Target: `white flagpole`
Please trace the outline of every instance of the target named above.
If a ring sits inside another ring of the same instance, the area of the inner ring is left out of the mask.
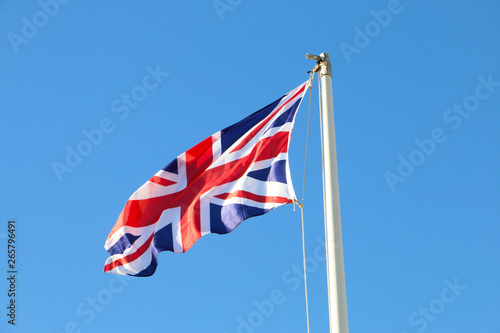
[[[333,106],[332,87],[332,73],[331,64],[328,53],[323,53],[319,56],[307,54],[306,58],[318,61],[320,78],[321,84],[322,128],[324,165],[324,185],[325,194],[324,199],[326,243],[328,286],[329,314],[330,322],[330,333],[348,333],[348,327],[346,293],[343,254],[338,178],[336,150]]]

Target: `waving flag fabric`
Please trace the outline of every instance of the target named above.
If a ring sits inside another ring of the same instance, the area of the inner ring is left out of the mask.
[[[185,252],[202,236],[211,233],[224,234],[233,230],[245,219],[265,213],[278,206],[293,202],[295,195],[291,182],[288,164],[288,149],[296,112],[309,83],[305,82],[278,100],[237,123],[214,134],[180,155],[152,177],[130,197],[105,243],[105,248],[111,255],[105,263],[104,271],[117,274],[139,276],[150,276],[155,272],[157,265],[157,254],[162,251]]]

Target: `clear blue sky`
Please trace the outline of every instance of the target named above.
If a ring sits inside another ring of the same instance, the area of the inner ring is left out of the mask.
[[[150,278],[121,278],[101,272],[108,253],[102,247],[128,197],[141,185],[176,156],[208,136],[272,102],[305,81],[315,62],[305,59],[305,53],[329,52],[333,63],[333,85],[349,323],[351,332],[409,333],[418,332],[500,332],[500,241],[499,199],[500,97],[500,2],[430,1],[413,0],[288,2],[226,0],[159,4],[153,1],[90,2],[44,0],[24,2],[6,1],[0,5],[1,178],[0,187],[0,331],[5,332],[274,332],[306,332],[304,292],[300,269],[302,260],[300,213],[289,204],[261,217],[249,219],[230,234],[204,236],[186,254],[160,253],[158,271]],[[312,95],[313,109],[305,214],[311,332],[328,331],[326,271],[321,249],[324,235],[317,89]],[[17,220],[16,328],[6,323],[8,299],[6,236],[8,219]],[[307,94],[297,117],[290,154],[292,176],[296,192],[301,194],[308,98]],[[103,134],[89,144],[85,134],[98,128]],[[67,160],[68,149],[82,151],[86,156]],[[143,81],[150,71],[157,71],[156,80]],[[136,100],[121,100],[133,92]]]

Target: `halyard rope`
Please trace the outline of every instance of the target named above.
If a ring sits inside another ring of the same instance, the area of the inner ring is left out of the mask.
[[[304,220],[304,199],[306,178],[307,162],[308,150],[309,138],[310,124],[311,106],[311,102],[313,82],[315,71],[312,71],[310,75],[309,82],[309,90],[310,88],[309,97],[309,105],[308,118],[306,140],[305,158],[304,167],[304,174],[303,179],[302,194],[301,203],[296,202],[301,210],[301,214],[302,240],[303,264],[304,276],[304,282],[305,294],[306,308],[307,330],[308,333],[310,332],[309,323],[309,318],[308,295],[307,281],[306,262],[305,243]]]

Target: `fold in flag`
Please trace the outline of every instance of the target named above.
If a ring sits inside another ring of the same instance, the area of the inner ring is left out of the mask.
[[[146,182],[130,197],[108,237],[104,247],[110,254],[103,271],[122,275],[151,276],[156,270],[158,253],[162,251],[185,252],[202,236],[211,233],[224,234],[233,230],[245,219],[266,213],[275,207],[293,202],[295,198],[288,163],[288,149],[296,112],[307,88],[307,81],[281,98],[237,123],[214,134],[180,155]]]

